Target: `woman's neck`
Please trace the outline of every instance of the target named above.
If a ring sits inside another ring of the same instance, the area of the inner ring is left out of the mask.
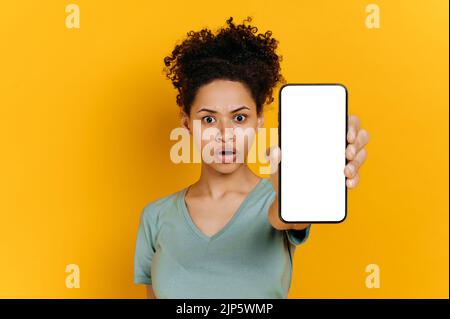
[[[261,178],[259,177],[251,171],[247,164],[242,164],[235,172],[228,174],[223,174],[206,165],[202,165],[201,174],[199,180],[190,187],[190,191],[191,195],[195,194],[197,196],[207,196],[213,198],[220,198],[226,193],[231,191],[234,192],[241,192],[246,193],[252,190],[259,182]]]

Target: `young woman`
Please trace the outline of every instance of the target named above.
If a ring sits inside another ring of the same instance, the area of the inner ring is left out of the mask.
[[[181,123],[190,133],[194,133],[195,121],[200,124],[201,135],[208,129],[215,128],[218,133],[198,142],[201,149],[212,145],[214,162],[202,160],[201,174],[198,181],[174,193],[148,203],[142,211],[136,242],[134,283],[147,285],[148,298],[287,298],[292,274],[292,259],[296,246],[307,240],[311,224],[285,224],[278,217],[277,173],[272,174],[270,179],[260,178],[250,170],[246,161],[237,161],[238,156],[246,158],[252,138],[238,139],[226,129],[261,129],[264,123],[263,106],[273,101],[272,93],[277,84],[286,82],[280,73],[280,57],[275,52],[277,42],[268,30],[265,34],[256,34],[257,28],[245,24],[250,18],[240,25],[234,25],[231,17],[227,21],[228,26],[214,34],[208,29],[188,33],[188,38],[174,49],[171,55],[164,59],[167,74],[178,91],[177,103],[181,108]],[[359,179],[358,170],[366,157],[364,146],[368,141],[368,133],[359,128],[358,118],[352,115],[349,119],[348,143],[345,156],[350,160],[343,172],[346,176],[347,188],[355,187]],[[278,164],[281,154],[269,150],[270,163]]]

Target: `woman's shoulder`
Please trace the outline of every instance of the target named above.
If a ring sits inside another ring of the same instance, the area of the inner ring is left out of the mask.
[[[262,192],[266,195],[271,196],[271,195],[275,195],[275,191],[273,187],[272,183],[270,180],[270,178],[261,178],[261,181],[262,187],[260,188]]]
[[[142,214],[144,218],[156,218],[160,215],[167,211],[168,211],[172,208],[176,207],[178,200],[185,188],[179,190],[174,192],[157,198],[148,202],[145,205],[142,210]]]

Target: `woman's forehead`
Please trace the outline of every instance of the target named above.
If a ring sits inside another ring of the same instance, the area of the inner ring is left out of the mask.
[[[244,106],[251,110],[254,109],[256,110],[256,106],[250,93],[246,87],[240,82],[225,80],[216,80],[203,86],[197,91],[195,100],[190,111],[197,111],[204,108],[205,109],[214,110],[218,112],[230,112],[236,109]]]

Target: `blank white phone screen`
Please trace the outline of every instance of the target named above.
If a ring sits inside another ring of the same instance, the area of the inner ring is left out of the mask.
[[[279,103],[279,137],[281,152],[279,193],[281,218],[287,222],[340,222],[345,219],[347,212],[347,192],[344,171],[346,160],[345,156],[347,121],[347,90],[341,84],[286,84],[281,88]]]

